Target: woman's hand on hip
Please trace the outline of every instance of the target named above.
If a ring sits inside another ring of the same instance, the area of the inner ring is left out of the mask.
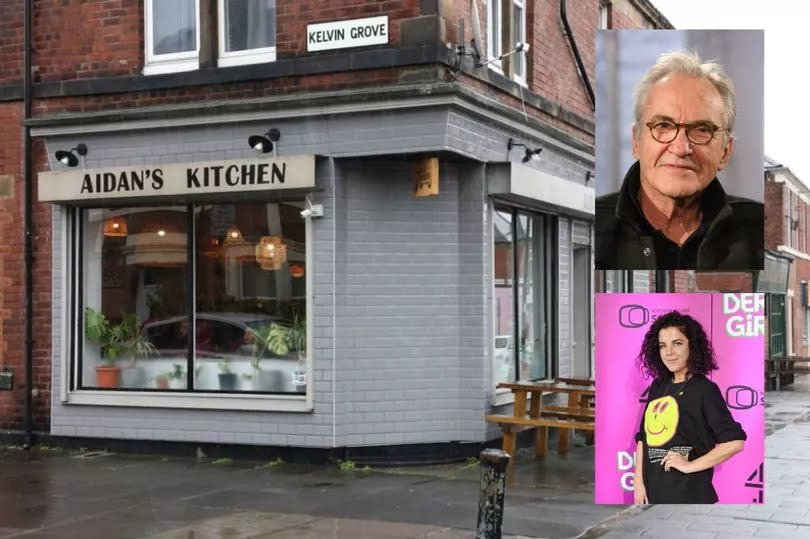
[[[674,451],[670,451],[662,458],[661,464],[667,472],[672,469],[676,469],[687,474],[692,472],[691,465],[688,458]]]

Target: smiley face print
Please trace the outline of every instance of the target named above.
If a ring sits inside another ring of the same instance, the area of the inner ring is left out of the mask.
[[[679,413],[677,401],[671,396],[666,396],[654,400],[649,403],[644,415],[644,424],[646,439],[648,446],[655,447],[662,446],[674,436],[679,420]]]

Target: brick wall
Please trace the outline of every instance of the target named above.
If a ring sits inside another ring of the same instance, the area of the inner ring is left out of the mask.
[[[20,315],[23,310],[23,276],[21,270],[23,266],[22,217],[20,200],[22,193],[22,180],[21,167],[22,153],[20,129],[12,127],[21,125],[22,107],[20,103],[0,103],[0,148],[0,180],[5,188],[0,193],[0,365],[13,368],[15,380],[14,392],[0,391],[0,428],[21,428],[20,404],[23,398],[23,340],[18,338],[24,331]]]
[[[33,45],[35,53],[32,59],[35,82],[45,82],[135,74],[139,72],[143,62],[143,2],[135,0],[109,0],[90,2],[83,0],[42,0],[35,3],[34,10]]]
[[[23,21],[24,15],[23,0],[2,0],[0,4],[0,84],[21,84],[24,60],[23,51]]]
[[[671,292],[697,292],[698,290],[694,271],[680,270],[675,271],[670,271],[668,277],[670,285],[668,290]]]
[[[386,15],[389,17],[389,47],[399,43],[400,37],[399,29],[402,20],[420,15],[420,0],[314,0],[307,2],[292,0],[277,0],[277,56],[282,58],[307,54],[306,29],[307,24]]]
[[[740,272],[733,273],[729,272],[697,272],[696,277],[697,289],[703,292],[724,292],[728,293],[753,292],[753,274]]]
[[[81,1],[77,0],[43,0],[36,4],[35,15],[33,68],[36,81],[44,82],[139,74],[144,61],[143,3],[132,0]],[[314,90],[389,85],[401,81],[418,82],[427,76],[401,69],[382,69],[373,71],[340,73],[305,77],[285,77],[263,81],[76,98],[37,100],[34,115],[62,112],[119,109],[201,100],[233,99]],[[457,40],[457,20],[464,17],[468,43],[472,24],[468,2],[404,0],[366,1],[330,0],[311,2],[279,0],[277,11],[277,55],[279,59],[306,55],[306,27],[308,23],[387,14],[390,22],[391,47],[399,43],[401,22],[437,12],[447,40]],[[527,29],[532,45],[529,54],[529,85],[532,90],[582,117],[592,118],[592,110],[567,40],[563,33],[557,2],[530,2],[528,15],[531,23]],[[599,23],[599,1],[568,2],[568,18],[590,81],[594,83],[595,32]],[[15,14],[0,26],[0,54],[11,54],[9,61],[0,62],[0,82],[18,81],[22,59],[21,34],[21,1],[17,0]],[[535,110],[528,104],[528,113],[545,122],[551,123],[591,144],[591,134]],[[465,83],[487,87],[485,94],[520,109],[525,107],[521,100],[480,82],[474,84],[471,79]],[[641,16],[637,12],[633,18],[619,19],[615,27],[637,27]],[[482,32],[486,36],[486,1],[478,0]],[[440,80],[440,72],[435,69],[430,75],[431,80]]]
[[[24,223],[22,203],[23,195],[21,123],[22,107],[20,103],[0,103],[0,125],[5,126],[0,132],[0,181],[10,188],[8,193],[0,189],[0,365],[11,366],[14,373],[15,387],[13,392],[0,392],[0,429],[18,429],[22,427],[22,405],[24,397],[24,340],[25,334],[24,313]],[[51,235],[50,208],[39,205],[34,210],[34,256],[36,260],[34,272],[34,325],[33,370],[36,393],[34,401],[34,424],[36,428],[47,428],[49,412],[51,316],[50,311],[51,300],[50,269]],[[41,160],[45,158],[43,144],[34,142],[33,153]]]
[[[765,249],[775,249],[778,245],[783,244],[783,233],[785,210],[783,201],[785,188],[783,183],[778,183],[771,181],[766,181],[764,194],[765,210]]]

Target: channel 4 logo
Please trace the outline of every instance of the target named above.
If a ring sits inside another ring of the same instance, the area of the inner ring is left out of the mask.
[[[761,463],[747,478],[745,482],[745,487],[754,489],[754,492],[752,500],[753,503],[763,503],[764,483],[764,463]]]
[[[622,327],[629,328],[637,328],[642,327],[649,322],[650,314],[648,309],[640,305],[634,304],[622,306],[619,310],[619,323]]]
[[[740,410],[745,410],[753,408],[758,405],[764,405],[764,398],[761,399],[758,392],[754,389],[748,386],[740,385],[732,385],[727,388],[725,394],[725,399],[728,406],[733,409]]]

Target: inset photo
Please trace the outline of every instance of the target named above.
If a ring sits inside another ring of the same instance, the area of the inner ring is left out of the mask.
[[[764,503],[764,374],[765,334],[764,294],[707,294],[597,294],[595,300],[595,382],[597,407],[595,421],[595,504],[715,503],[740,504]]]
[[[597,32],[595,265],[597,269],[701,270],[746,271],[763,269],[764,249],[764,196],[763,109],[764,66],[763,34],[761,30],[630,30]]]

